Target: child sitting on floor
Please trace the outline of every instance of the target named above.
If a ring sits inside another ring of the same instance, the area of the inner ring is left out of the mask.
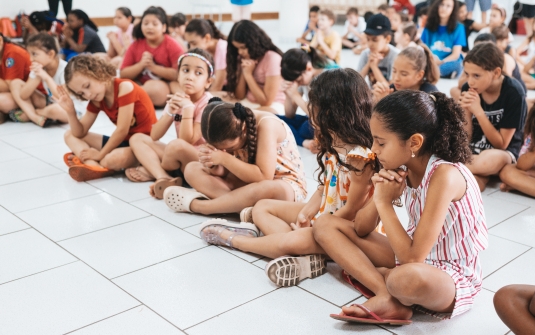
[[[76,9],[69,12],[67,16],[67,25],[63,27],[63,32],[64,38],[62,42],[62,53],[66,61],[81,53],[107,53],[97,33],[98,29],[96,25],[88,16],[84,11]]]
[[[470,146],[474,155],[472,161],[467,166],[475,176],[481,190],[485,189],[490,176],[499,174],[503,167],[512,163],[516,163],[523,140],[523,132],[527,109],[524,90],[517,80],[504,75],[502,71],[504,64],[504,53],[495,45],[491,43],[482,43],[475,46],[467,55],[464,62],[465,70],[468,82],[463,85],[459,103],[466,113],[466,123],[467,131],[471,139]]]
[[[285,116],[278,116],[288,124],[296,140],[297,144],[317,153],[318,149],[314,140],[314,132],[309,122],[308,97],[309,86],[313,79],[328,69],[339,68],[337,64],[320,54],[312,47],[305,45],[300,48],[290,49],[283,56],[281,63],[281,73],[284,79],[283,88],[287,98],[285,105]],[[297,114],[297,109],[301,109],[306,115],[301,115]]]
[[[73,102],[62,85],[58,87],[59,104],[67,112],[70,128],[65,134],[64,138],[66,143],[72,151],[64,156],[64,161],[69,167],[69,173],[74,180],[85,181],[112,175],[115,171],[138,165],[137,161],[128,143],[129,138],[136,133],[149,134],[153,125],[156,121],[155,110],[146,92],[131,80],[116,78],[116,70],[111,64],[90,55],[80,55],[70,60],[65,69],[65,81],[67,89],[76,97],[83,100],[89,100],[86,113],[79,120],[74,108]],[[97,134],[89,131],[96,120],[100,110],[104,112],[117,127],[111,136]]]
[[[318,29],[309,45],[320,51],[328,58],[334,61],[338,64],[340,64],[340,60],[342,45],[342,41],[340,35],[336,31],[332,29],[336,19],[333,12],[327,9],[319,11],[318,22]]]
[[[190,48],[184,38],[187,22],[186,16],[182,13],[178,13],[170,17],[169,22],[169,33],[172,38],[176,40],[183,50],[187,50]]]
[[[384,168],[372,177],[374,188],[373,200],[358,212],[353,223],[331,215],[322,215],[313,226],[314,238],[330,257],[354,278],[353,283],[369,300],[343,308],[341,314],[331,314],[333,318],[349,322],[400,325],[410,324],[414,307],[440,318],[452,318],[470,310],[482,284],[482,273],[479,255],[488,245],[488,236],[482,198],[475,178],[464,164],[471,156],[467,134],[463,127],[464,112],[453,100],[438,92],[431,94],[419,91],[404,90],[396,92],[382,99],[374,108],[370,122],[371,131],[374,139],[372,150]],[[409,220],[408,228],[404,228],[393,208],[402,204],[403,197]],[[387,237],[374,231],[380,218]]]
[[[283,257],[269,263],[266,268],[269,279],[278,286],[293,286],[306,276],[315,277],[325,272],[325,261],[324,252],[314,239],[312,231],[312,223],[324,213],[345,219],[349,223],[354,219],[358,211],[372,196],[371,176],[378,171],[378,163],[369,148],[373,141],[369,127],[369,120],[372,108],[372,100],[371,93],[363,78],[353,69],[338,69],[322,73],[311,83],[310,98],[310,114],[317,131],[320,150],[318,157],[321,171],[317,174],[320,185],[307,204],[276,200],[261,200],[252,208],[245,208],[240,216],[242,223],[236,224],[221,219],[209,220],[201,226],[201,237],[208,243],[222,245],[273,258],[289,255],[308,255],[299,257]],[[283,276],[287,265],[301,265],[301,276]],[[260,229],[265,236],[256,238],[258,234],[256,227]],[[347,122],[331,122],[335,118],[342,118]]]
[[[160,119],[152,128],[150,135],[139,133],[132,136],[129,142],[134,153],[141,166],[128,169],[124,172],[130,181],[139,182],[157,180],[150,188],[150,194],[157,199],[162,199],[164,190],[169,186],[182,186],[183,181],[181,177],[172,178],[171,173],[177,171],[177,175],[182,175],[186,166],[189,162],[198,160],[198,153],[197,149],[200,145],[205,143],[201,133],[201,123],[202,113],[212,95],[207,92],[213,79],[212,57],[205,51],[201,49],[192,49],[179,58],[179,71],[178,82],[181,90],[171,97]],[[174,122],[176,130],[177,139],[170,141],[167,145],[159,141]]]
[[[494,296],[493,302],[497,313],[500,318],[511,331],[513,334],[524,335],[535,334],[535,286],[531,285],[508,285],[498,290]]]
[[[343,48],[352,49],[360,45],[360,48],[365,48],[366,44],[366,37],[364,31],[366,28],[366,23],[364,18],[360,17],[358,9],[354,7],[350,7],[346,14],[346,20],[344,25],[344,29],[345,33],[342,38]]]
[[[109,44],[107,55],[111,60],[111,64],[120,69],[125,52],[133,41],[132,35],[134,26],[133,22],[134,18],[129,8],[125,7],[121,7],[116,10],[114,21],[114,25],[119,28],[115,31],[110,31],[107,35],[110,43]]]
[[[321,9],[317,6],[312,6],[309,11],[309,19],[306,26],[302,36],[296,39],[296,42],[303,44],[309,44],[312,39],[314,36],[318,28],[317,24],[318,20],[318,13]]]
[[[504,167],[500,173],[500,178],[503,182],[500,188],[503,191],[517,190],[530,196],[535,197],[535,142],[531,141],[535,138],[535,108],[532,107],[529,113],[524,131],[524,143],[520,151],[518,161],[516,164],[511,164]]]
[[[293,134],[285,123],[269,112],[253,111],[238,103],[234,104],[221,102],[219,98],[213,98],[203,112],[201,126],[203,137],[208,143],[199,149],[199,162],[192,162],[187,165],[185,172],[185,179],[195,190],[175,186],[167,188],[164,193],[165,202],[173,210],[179,212],[192,212],[204,214],[237,213],[263,199],[274,199],[297,202],[305,201],[307,193],[303,165]]]

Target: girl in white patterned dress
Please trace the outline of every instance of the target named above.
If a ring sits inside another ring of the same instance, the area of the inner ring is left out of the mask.
[[[488,237],[481,194],[474,176],[464,164],[471,158],[467,134],[463,128],[463,111],[453,100],[440,93],[428,93],[407,90],[393,93],[382,100],[375,106],[370,123],[374,141],[372,149],[384,168],[371,179],[374,184],[374,201],[360,211],[356,219],[356,229],[352,231],[332,217],[322,216],[314,226],[315,238],[329,256],[358,281],[358,285],[371,291],[366,294],[370,299],[363,304],[344,307],[341,314],[330,315],[337,319],[352,322],[402,325],[411,323],[412,306],[443,318],[449,318],[468,311],[481,288],[482,276],[479,253],[488,246]],[[406,231],[397,216],[393,206],[403,194],[410,221]],[[387,235],[383,236],[373,231],[380,217]]]

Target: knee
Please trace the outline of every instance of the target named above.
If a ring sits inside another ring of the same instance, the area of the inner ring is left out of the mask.
[[[427,285],[425,275],[421,268],[420,264],[412,264],[408,263],[397,267],[391,270],[386,281],[386,285],[387,289],[391,295],[401,301],[411,303],[409,298],[417,296],[421,292],[425,292],[425,288]]]
[[[64,135],[64,141],[66,142],[73,136],[71,131],[70,129],[66,131]]]
[[[329,214],[323,214],[318,217],[315,221],[313,225],[313,231],[314,239],[320,244],[327,239],[328,239],[330,229],[333,229],[333,225],[329,223]]]
[[[175,139],[177,140],[173,140],[166,145],[164,152],[168,155],[176,155],[180,153],[189,143],[181,139]]]
[[[120,170],[127,167],[128,163],[130,159],[130,150],[115,150],[110,153],[103,158],[99,163],[104,167],[113,170]]]
[[[25,82],[23,80],[19,79],[14,79],[10,82],[9,86],[11,91],[12,90],[17,89],[21,87]]]
[[[503,287],[496,292],[493,299],[493,303],[496,311],[499,315],[504,315],[508,311],[514,308],[513,304],[517,300],[515,299],[517,292],[516,285],[509,285],[504,287]]]
[[[499,174],[499,179],[500,177],[501,181],[507,184],[510,180],[511,181],[512,174],[516,169],[516,165],[512,164],[509,164],[502,168],[502,169]]]
[[[201,171],[202,173],[203,167],[203,165],[199,162],[191,162],[185,167],[184,172],[184,176],[188,182],[189,183],[194,180],[196,176],[198,176]]]
[[[254,223],[255,217],[258,218],[266,214],[271,212],[271,208],[273,208],[272,203],[271,205],[271,200],[265,199],[261,199],[263,200],[260,200],[254,205],[252,213],[253,221]]]
[[[139,145],[147,140],[147,138],[151,138],[147,135],[142,133],[135,133],[129,140],[130,147],[131,146],[135,146]]]

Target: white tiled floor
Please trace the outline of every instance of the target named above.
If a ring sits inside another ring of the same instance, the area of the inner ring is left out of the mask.
[[[173,213],[161,202],[148,197],[148,183],[132,183],[120,175],[87,183],[75,183],[68,175],[61,157],[66,150],[63,140],[64,125],[41,130],[32,124],[4,123],[0,128],[0,332],[6,334],[189,334],[336,334],[355,332],[367,334],[506,334],[508,330],[495,313],[492,303],[493,293],[503,285],[514,283],[535,283],[533,276],[535,269],[535,199],[520,195],[500,192],[494,182],[483,194],[490,231],[490,247],[481,255],[485,280],[472,312],[449,321],[441,321],[416,313],[413,325],[399,328],[348,325],[329,318],[328,314],[338,312],[341,306],[361,298],[357,292],[343,282],[337,265],[329,264],[327,274],[289,289],[277,289],[265,276],[263,268],[268,260],[258,256],[206,245],[198,236],[198,227],[205,216]],[[312,174],[316,167],[315,158],[302,149],[310,191],[316,187]],[[110,122],[100,115],[95,125],[103,133],[111,131]],[[343,65],[354,67],[358,58],[344,50]],[[278,31],[277,21],[261,21],[260,25],[271,33]],[[455,82],[441,81],[439,87],[447,91]],[[231,25],[225,24],[222,29],[227,33]],[[400,218],[407,221],[405,213]]]

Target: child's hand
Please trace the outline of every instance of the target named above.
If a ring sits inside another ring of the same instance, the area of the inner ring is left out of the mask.
[[[252,75],[254,70],[255,70],[257,64],[256,61],[249,59],[242,59],[241,62],[242,73]]]
[[[67,113],[76,115],[74,104],[65,87],[63,86],[57,86],[58,98],[53,98],[54,101],[59,104],[59,106],[63,108]]]
[[[309,215],[303,212],[303,209],[298,215],[295,221],[295,223],[290,223],[291,228],[294,230],[296,230],[302,228],[311,227],[311,223]]]
[[[26,16],[22,16],[21,21],[22,26],[26,28],[26,29],[30,29],[31,27],[31,23],[28,17]]]
[[[375,97],[376,101],[378,101],[382,99],[395,90],[391,88],[390,88],[389,84],[384,82],[377,82],[373,87],[373,93]]]
[[[122,37],[121,37],[124,48],[128,48],[128,46],[132,43],[132,39],[131,35],[127,34],[122,34]]]
[[[225,168],[221,165],[217,165],[210,168],[204,168],[206,169],[205,171],[211,175],[220,177],[224,177],[225,173]]]
[[[391,204],[395,200],[399,198],[402,194],[406,185],[406,172],[400,169],[396,170],[388,170],[382,169],[379,173],[375,173],[371,180],[375,187],[374,194],[374,201],[378,204],[384,204],[386,203]]]
[[[117,34],[113,31],[111,31],[106,34],[108,35],[106,35],[109,40],[113,40],[116,41],[117,39]]]
[[[167,102],[172,112],[176,112],[184,107],[184,106],[193,105],[192,101],[190,99],[189,95],[186,94],[181,92],[177,92],[176,94],[166,96],[168,97],[168,98]]]
[[[368,59],[368,63],[370,67],[378,67],[378,63],[383,59],[383,56],[381,54],[377,53],[372,53],[370,52]]]
[[[34,72],[34,73],[38,78],[43,79],[47,77],[49,75],[44,70],[42,64],[36,62],[32,62],[31,67],[30,65],[30,70]]]
[[[80,158],[83,162],[87,161],[88,160],[100,161],[102,158],[100,152],[94,148],[88,148],[90,149],[85,149],[81,151]]]
[[[287,95],[291,97],[297,95],[299,95],[298,88],[298,84],[294,81],[290,82],[285,80],[281,82],[281,90],[285,92],[286,94]]]
[[[480,102],[480,98],[476,91],[472,89],[467,90],[469,91],[462,92],[460,102],[461,107],[464,109],[477,116],[476,114],[479,110],[483,110],[479,107],[481,107]]]
[[[199,155],[199,161],[206,167],[210,168],[217,165],[222,165],[225,155],[229,155],[225,151],[219,150],[210,145],[206,144],[199,148],[198,157]]]
[[[67,39],[72,37],[73,36],[73,32],[71,28],[70,28],[67,23],[67,25],[64,26],[62,32],[65,37],[66,39],[67,37]]]
[[[309,20],[308,26],[308,30],[312,31],[316,31],[317,28],[316,24],[310,21]]]
[[[145,68],[147,68],[154,64],[153,59],[153,57],[151,53],[147,51],[145,51],[142,55],[140,62],[144,67]]]

